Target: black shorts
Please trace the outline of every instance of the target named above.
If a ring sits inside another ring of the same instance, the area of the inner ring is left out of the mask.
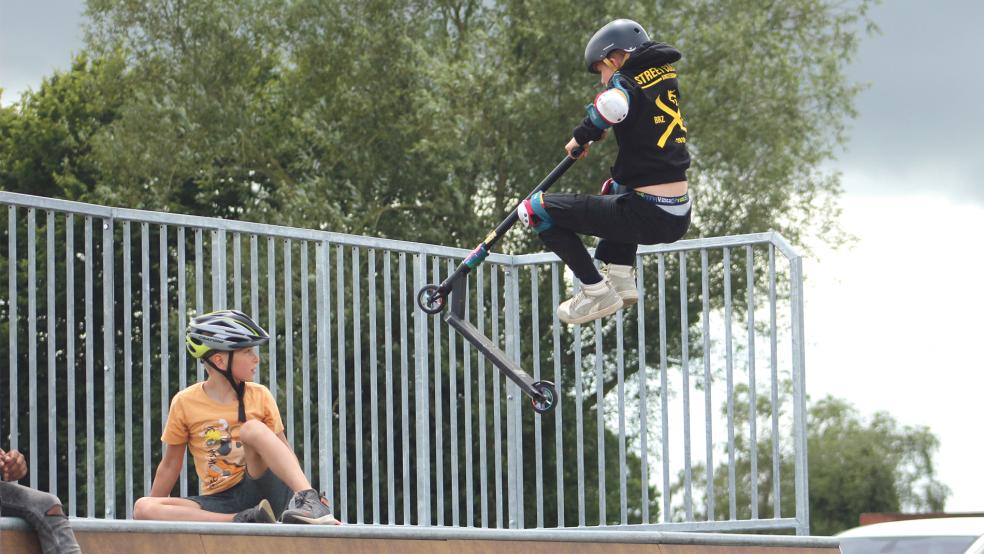
[[[293,491],[269,469],[261,477],[253,479],[246,471],[243,479],[231,488],[214,494],[187,497],[200,505],[203,510],[218,513],[237,513],[248,508],[255,507],[264,497],[268,500],[275,514],[279,518],[293,495]]]

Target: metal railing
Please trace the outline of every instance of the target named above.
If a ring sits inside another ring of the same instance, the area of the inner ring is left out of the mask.
[[[0,373],[1,436],[29,455],[30,484],[60,495],[72,516],[130,518],[134,499],[149,493],[171,396],[205,373],[183,350],[184,325],[193,314],[229,307],[245,310],[265,326],[272,337],[256,376],[278,399],[289,439],[312,483],[328,493],[337,514],[346,522],[460,527],[661,529],[670,531],[791,529],[808,534],[802,268],[800,256],[775,232],[641,247],[636,262],[640,304],[590,325],[566,327],[555,318],[554,307],[576,287],[553,254],[492,255],[469,278],[467,318],[536,377],[556,381],[561,398],[553,413],[537,417],[521,394],[437,316],[429,317],[416,306],[413,295],[427,282],[441,282],[468,250],[253,223],[98,206],[0,191],[7,221],[2,266],[9,276],[6,294],[0,291],[0,312],[7,327],[9,371]],[[177,492],[186,496],[196,483],[187,460]]]

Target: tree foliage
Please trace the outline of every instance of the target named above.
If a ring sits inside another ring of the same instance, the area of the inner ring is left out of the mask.
[[[942,512],[950,489],[939,480],[932,459],[939,447],[939,440],[927,427],[902,425],[890,414],[879,412],[867,418],[861,416],[856,408],[844,400],[829,396],[809,404],[807,425],[810,528],[811,534],[830,535],[858,525],[859,515],[866,512]],[[738,518],[750,518],[752,482],[747,410],[735,409],[735,493]],[[760,431],[756,448],[759,473],[757,483],[759,517],[770,517],[775,513],[773,439],[770,421],[761,418],[758,427]],[[779,476],[781,517],[795,516],[793,455],[791,438],[781,430]],[[716,518],[728,518],[730,481],[726,445],[722,445],[724,460],[714,468],[714,482],[716,493],[714,509]],[[748,387],[741,384],[735,391],[734,406],[748,406]],[[705,465],[694,470],[696,491],[703,491],[706,486]],[[771,414],[771,402],[767,395],[759,395],[757,405],[758,414]],[[786,384],[783,405],[788,405],[790,386]],[[674,487],[678,489],[684,485],[679,481]]]
[[[794,243],[812,239],[836,242],[838,178],[821,170],[843,139],[857,89],[842,73],[854,52],[869,2],[847,6],[834,0],[692,0],[643,3],[615,0],[600,6],[568,0],[430,0],[349,2],[308,0],[162,0],[158,2],[88,0],[85,49],[67,72],[57,73],[10,108],[0,108],[0,188],[111,205],[249,220],[465,247],[472,246],[563,157],[562,147],[599,84],[583,67],[582,48],[593,30],[614,17],[631,17],[645,24],[654,38],[681,48],[680,80],[693,160],[690,180],[697,208],[689,238],[777,230]],[[595,146],[590,157],[573,168],[556,188],[592,192],[606,175],[616,148],[611,139]],[[502,247],[516,253],[542,249],[534,235],[513,231]],[[742,276],[735,266],[736,313],[741,312]],[[647,303],[647,320],[656,321],[656,303]],[[700,310],[692,305],[688,324],[695,324]],[[721,298],[718,282],[711,284],[713,298]],[[669,299],[680,293],[668,282]],[[626,378],[638,368],[627,364]]]

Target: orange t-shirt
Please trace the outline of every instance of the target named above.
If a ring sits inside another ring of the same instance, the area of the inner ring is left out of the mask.
[[[223,404],[211,399],[204,390],[203,383],[196,383],[179,392],[173,397],[166,425],[161,440],[168,445],[187,445],[193,457],[199,480],[200,494],[208,495],[227,490],[241,481],[246,470],[245,451],[239,439],[241,424],[238,420],[238,402]],[[264,422],[274,433],[280,434],[284,428],[276,402],[268,388],[260,384],[246,382],[244,401],[247,420],[254,419]]]

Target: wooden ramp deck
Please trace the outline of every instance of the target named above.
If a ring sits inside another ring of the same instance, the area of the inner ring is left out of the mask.
[[[559,552],[577,554],[752,554],[828,554],[840,552],[835,538],[680,532],[608,530],[593,529],[523,530],[356,525],[335,527],[241,524],[210,524],[84,519],[72,519],[72,525],[84,553],[131,554],[151,553],[184,554],[227,554],[232,551],[247,554],[310,554],[320,552],[342,552],[349,554],[403,553],[408,554],[487,554],[505,552],[513,554],[542,554]],[[0,518],[0,554],[41,554],[36,538],[21,519]]]

